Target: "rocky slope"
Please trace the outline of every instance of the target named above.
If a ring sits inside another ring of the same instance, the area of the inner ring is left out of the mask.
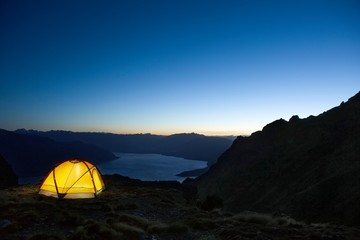
[[[268,213],[281,212],[288,214],[298,219],[314,222],[334,222],[343,224],[360,225],[360,104],[360,92],[346,102],[316,117],[312,116],[305,119],[299,119],[296,115],[288,121],[281,119],[267,125],[261,131],[253,133],[250,137],[238,137],[230,148],[219,158],[217,163],[205,174],[197,178],[196,182],[200,195],[203,199],[206,195],[216,195],[224,199],[225,209],[239,211],[248,210]]]
[[[0,155],[0,189],[17,185],[18,181],[18,179],[12,168],[8,162]]]

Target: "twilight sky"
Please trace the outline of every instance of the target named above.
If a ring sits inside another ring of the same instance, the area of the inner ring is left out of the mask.
[[[0,128],[11,130],[22,128],[42,130],[59,129],[77,131],[99,131],[121,133],[140,133],[169,134],[183,132],[196,132],[209,135],[246,134],[259,130],[266,124],[280,118],[288,119],[295,114],[302,118],[319,114],[345,101],[360,90],[360,2],[355,0],[293,1],[269,0],[207,1],[193,0],[171,1],[167,0],[91,1],[87,0],[67,1],[31,1],[1,0],[0,5]]]

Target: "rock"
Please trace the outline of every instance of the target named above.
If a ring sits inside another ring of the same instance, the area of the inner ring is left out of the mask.
[[[299,120],[300,120],[299,116],[297,115],[293,115],[289,120],[290,123],[293,123],[298,121]]]

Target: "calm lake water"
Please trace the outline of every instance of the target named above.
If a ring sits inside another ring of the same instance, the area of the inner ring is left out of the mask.
[[[158,154],[144,154],[122,153],[114,153],[118,158],[111,161],[96,165],[100,170],[102,174],[115,174],[115,173],[132,178],[148,181],[163,180],[171,180],[182,181],[186,178],[177,176],[175,175],[185,171],[198,169],[207,167],[207,161],[190,160],[182,158],[162,155]],[[19,184],[33,184],[40,183],[44,176],[35,176],[33,177],[19,178]]]
[[[115,173],[132,178],[151,181],[156,180],[173,180],[182,181],[186,178],[176,176],[176,174],[186,171],[203,168],[207,167],[207,162],[203,161],[192,160],[176,157],[160,155],[161,154],[143,154],[121,153],[116,153],[114,154],[120,158],[101,164],[97,165],[102,174],[115,174]]]

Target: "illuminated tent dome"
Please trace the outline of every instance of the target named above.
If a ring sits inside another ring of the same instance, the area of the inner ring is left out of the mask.
[[[100,173],[96,166],[89,162],[84,160],[75,159],[65,161],[57,165],[47,176],[41,185],[39,192],[39,194],[59,198],[93,198],[106,188],[105,187]]]

